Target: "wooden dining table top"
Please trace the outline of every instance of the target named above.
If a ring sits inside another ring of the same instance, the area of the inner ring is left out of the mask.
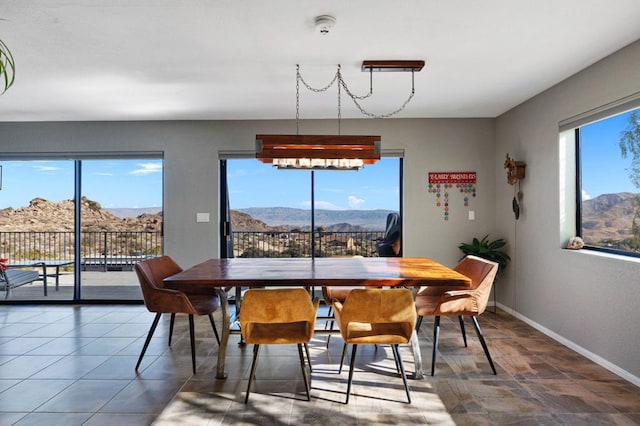
[[[388,257],[354,258],[348,257],[334,257],[330,258],[250,258],[210,259],[163,280],[166,287],[178,290],[195,290],[199,288],[222,287],[300,286],[447,286],[467,288],[471,285],[470,279],[448,267],[428,258]]]

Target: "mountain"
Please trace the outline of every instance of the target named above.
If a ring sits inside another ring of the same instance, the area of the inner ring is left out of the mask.
[[[353,227],[348,230],[358,231],[366,230],[377,231],[384,231],[386,227],[386,219],[388,214],[394,212],[391,210],[337,210],[315,209],[315,223],[316,227],[323,226],[332,231],[345,230],[345,224]],[[259,220],[272,227],[284,226],[291,228],[309,229],[311,221],[311,212],[308,210],[284,207],[269,207],[265,208],[255,207],[250,208],[239,209],[239,211],[247,214],[254,218]],[[341,229],[331,229],[339,226]]]
[[[125,218],[135,218],[143,214],[156,214],[162,212],[162,207],[149,207],[145,208],[104,208],[104,210],[122,219]]]
[[[636,207],[635,203],[637,198],[640,194],[624,192],[622,193],[608,194],[604,194],[592,199],[584,201],[582,207],[582,217],[583,237],[586,243],[600,243],[613,240],[618,241],[631,237],[631,229]]]
[[[33,198],[28,206],[15,209],[11,208],[0,209],[0,231],[74,231],[74,200],[65,200],[58,202],[52,202],[42,198]],[[102,208],[99,203],[82,197],[81,201],[82,225],[82,231],[160,231],[162,226],[162,213],[151,214],[145,213],[135,217],[120,218]]]

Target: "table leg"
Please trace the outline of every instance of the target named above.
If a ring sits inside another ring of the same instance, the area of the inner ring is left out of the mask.
[[[422,368],[422,359],[421,352],[419,344],[418,337],[416,330],[414,328],[412,335],[411,342],[411,346],[414,357],[415,370],[413,374],[413,379],[424,379],[424,374]]]
[[[59,289],[59,280],[60,270],[60,266],[56,266],[55,283],[56,287],[56,291],[60,290]]]
[[[226,379],[227,377],[224,370],[226,353],[230,332],[230,320],[229,307],[227,295],[223,288],[216,288],[216,292],[219,296],[221,304],[222,314],[222,334],[219,347],[217,364],[216,379]]]
[[[236,295],[235,293],[235,321],[239,321],[240,311],[241,311],[242,297],[242,287],[239,286],[235,288]],[[246,346],[246,343],[242,334],[240,336],[240,340],[237,344],[242,347]]]
[[[42,263],[40,264],[43,270],[43,280],[44,292],[44,296],[47,296],[47,268],[46,263]]]

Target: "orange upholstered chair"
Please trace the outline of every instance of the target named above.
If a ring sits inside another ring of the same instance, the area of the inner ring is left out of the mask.
[[[307,400],[310,400],[310,381],[307,377],[303,352],[303,345],[308,355],[307,344],[313,336],[319,302],[318,297],[312,301],[307,290],[300,288],[281,288],[277,289],[249,289],[243,297],[240,315],[240,323],[243,337],[246,342],[254,345],[252,364],[245,396],[245,403],[248,402],[251,384],[254,379],[260,347],[264,344],[297,344],[301,368],[305,385]]]
[[[402,377],[408,401],[411,403],[410,393],[398,345],[408,343],[411,339],[416,321],[416,313],[413,296],[409,289],[381,289],[369,288],[351,290],[344,303],[334,302],[335,316],[345,343],[345,348],[342,355],[344,359],[347,344],[352,345],[349,375],[345,403],[348,403],[350,394],[357,348],[361,344],[376,344],[391,345],[396,366]],[[340,372],[342,368],[342,360],[341,359]]]
[[[220,342],[219,337],[212,314],[216,310],[220,307],[219,297],[215,294],[197,294],[185,293],[163,287],[163,280],[168,277],[181,272],[182,268],[178,265],[168,256],[162,256],[136,263],[135,268],[142,291],[145,305],[148,310],[157,313],[152,324],[135,368],[137,372],[162,314],[171,313],[169,340],[170,347],[176,313],[185,313],[189,315],[189,326],[193,373],[196,373],[194,334],[194,315],[204,315],[208,316],[218,343]]]
[[[440,317],[444,315],[458,315],[464,341],[466,347],[466,336],[464,328],[464,316],[470,316],[481,344],[494,374],[497,374],[485,340],[478,323],[477,316],[481,315],[485,310],[498,269],[498,263],[470,255],[465,258],[453,269],[470,278],[472,282],[470,288],[461,290],[458,288],[454,289],[443,287],[423,287],[417,293],[415,301],[416,310],[419,317],[417,326],[419,330],[423,316],[434,316],[434,327],[431,375],[434,376],[440,325]]]

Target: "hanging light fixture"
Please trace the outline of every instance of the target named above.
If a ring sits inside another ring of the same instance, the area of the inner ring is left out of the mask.
[[[262,135],[258,134],[256,138],[256,158],[265,163],[270,163],[281,169],[314,169],[337,170],[358,170],[366,164],[372,164],[380,159],[380,136],[334,135]]]
[[[9,49],[4,42],[0,39],[0,95],[4,93],[14,83],[15,77],[15,63],[12,55]]]
[[[363,61],[362,72],[370,72],[370,92],[363,96],[354,95],[343,80],[339,64],[336,74],[329,84],[322,88],[313,88],[305,82],[300,73],[299,64],[296,73],[296,135],[256,135],[256,158],[265,163],[270,163],[281,169],[340,170],[358,170],[366,164],[372,164],[380,159],[381,136],[340,135],[341,107],[341,93],[343,89],[363,114],[373,118],[386,118],[396,114],[403,110],[415,94],[413,74],[424,67],[424,61],[406,61],[384,60],[382,61]],[[324,92],[337,83],[338,95],[338,135],[299,135],[299,90],[300,82],[312,92]],[[399,108],[387,114],[377,115],[366,111],[359,102],[373,95],[373,80],[372,73],[377,72],[391,71],[412,73],[412,85],[410,95]]]

